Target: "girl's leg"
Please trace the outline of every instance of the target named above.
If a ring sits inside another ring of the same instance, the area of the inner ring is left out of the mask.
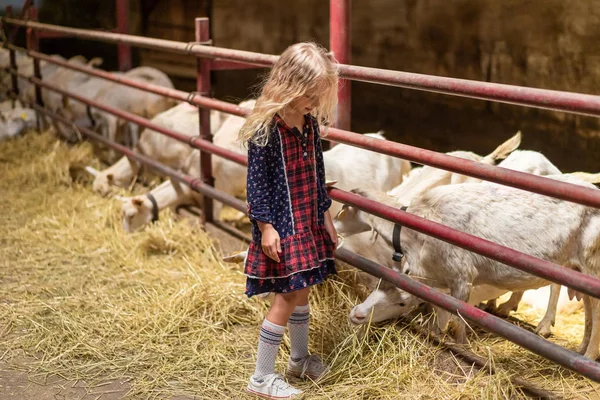
[[[290,351],[290,358],[288,362],[288,374],[301,378],[309,377],[314,380],[320,379],[328,370],[327,366],[323,364],[322,360],[317,355],[309,355],[308,346],[310,311],[308,303],[310,288],[299,290],[296,306],[288,321],[291,346]]]
[[[308,348],[310,309],[308,304],[308,300],[310,291],[310,287],[297,291],[297,300],[296,305],[289,319],[288,324],[291,347],[290,348],[290,357],[295,363],[305,358],[309,355]]]
[[[259,380],[266,375],[273,374],[277,355],[283,336],[287,322],[296,305],[297,297],[296,291],[288,294],[276,294],[273,302],[265,320],[264,320],[260,330],[256,368],[252,378]]]
[[[300,292],[304,291],[304,290],[287,293],[275,293],[274,300],[268,313],[266,319],[273,323],[283,326],[287,324],[289,318],[297,304]]]
[[[270,398],[287,399],[303,393],[286,382],[280,374],[275,374],[274,368],[277,355],[279,348],[287,322],[296,305],[297,299],[297,293],[293,292],[289,294],[276,294],[272,305],[264,321],[260,331],[257,360],[256,369],[254,374],[250,379],[247,390],[262,397]]]

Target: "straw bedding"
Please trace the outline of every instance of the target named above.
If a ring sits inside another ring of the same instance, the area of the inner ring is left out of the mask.
[[[269,304],[259,299],[248,300],[243,294],[245,280],[240,266],[222,264],[214,242],[205,231],[165,211],[160,221],[142,232],[125,235],[120,226],[120,201],[98,196],[91,191],[90,179],[81,168],[86,165],[101,167],[88,142],[69,147],[49,134],[30,133],[24,137],[0,143],[0,354],[5,362],[14,362],[23,352],[35,360],[25,366],[33,374],[58,374],[68,379],[95,382],[113,378],[128,378],[131,386],[128,398],[166,398],[176,394],[205,399],[248,398],[243,389],[253,369],[259,327]],[[434,346],[425,335],[418,333],[419,319],[366,328],[367,333],[347,324],[347,313],[363,294],[352,271],[345,268],[339,275],[312,293],[311,350],[323,355],[334,371],[322,383],[296,382],[311,399],[467,399],[524,398],[524,394],[510,382],[513,374],[567,398],[593,398],[599,386],[515,346],[478,330],[471,334],[472,348],[499,370],[494,376],[461,363],[440,346]],[[583,314],[579,312],[558,318],[553,341],[574,349],[582,335]],[[540,313],[523,307],[516,316],[533,324],[541,319]],[[283,371],[289,346],[285,338],[277,368]]]

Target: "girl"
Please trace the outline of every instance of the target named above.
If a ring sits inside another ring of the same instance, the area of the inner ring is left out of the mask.
[[[325,185],[325,172],[319,132],[319,122],[327,126],[337,102],[338,75],[335,59],[315,43],[300,43],[288,47],[273,67],[254,108],[240,131],[240,139],[248,143],[248,162],[247,195],[253,237],[245,263],[245,273],[247,277],[246,294],[250,296],[271,292],[275,293],[274,300],[260,330],[256,369],[247,387],[249,391],[267,398],[284,399],[301,393],[274,371],[276,357],[287,323],[291,342],[288,374],[301,378],[308,377],[317,380],[327,371],[319,356],[308,354],[309,310],[308,302],[310,286],[323,282],[328,276],[336,273],[333,256],[337,243],[337,235],[328,210],[331,204]]]

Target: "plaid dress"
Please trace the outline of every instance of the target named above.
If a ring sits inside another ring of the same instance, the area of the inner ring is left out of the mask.
[[[325,186],[325,171],[318,124],[315,118],[306,115],[302,132],[288,125],[276,114],[267,145],[261,147],[249,141],[248,155],[247,195],[250,219],[252,223],[252,240],[245,263],[245,273],[247,277],[246,294],[250,297],[257,294],[271,292],[286,293],[323,282],[330,275],[336,273],[334,258],[334,244],[325,229],[324,214],[332,204]],[[271,223],[280,236],[282,252],[279,263],[269,258],[263,253],[261,245],[262,236],[257,221]]]

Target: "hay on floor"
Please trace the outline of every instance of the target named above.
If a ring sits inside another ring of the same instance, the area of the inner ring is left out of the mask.
[[[267,303],[258,299],[249,300],[243,295],[245,280],[240,266],[223,264],[208,233],[165,212],[158,223],[137,234],[125,234],[120,227],[119,201],[93,194],[89,178],[81,169],[87,164],[100,168],[89,143],[70,147],[48,134],[32,133],[24,137],[0,143],[0,244],[0,352],[6,361],[23,351],[37,360],[29,367],[31,373],[58,374],[68,379],[83,379],[91,382],[111,378],[130,378],[131,396],[150,397],[185,393],[212,399],[246,398],[244,387],[253,370],[259,326],[267,309]],[[509,381],[513,374],[568,398],[588,398],[597,392],[599,386],[501,339],[480,333],[472,338],[472,347],[500,371],[494,376],[466,367],[404,322],[367,328],[367,335],[357,335],[357,329],[348,324],[346,315],[359,298],[353,272],[347,270],[312,293],[311,350],[324,356],[333,372],[320,384],[297,382],[310,399],[468,399],[523,398],[524,394]],[[581,336],[582,314],[558,319],[554,341],[574,349]],[[287,336],[276,367],[283,372],[289,347]],[[542,317],[524,312],[518,314],[531,322]]]

